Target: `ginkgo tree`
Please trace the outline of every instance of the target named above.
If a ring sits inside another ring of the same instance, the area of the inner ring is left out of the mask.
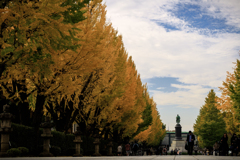
[[[125,90],[124,94],[119,102],[116,106],[118,111],[119,122],[117,126],[118,126],[118,130],[121,136],[130,136],[137,131],[138,126],[142,121],[141,114],[143,111],[145,107],[142,94],[143,93],[142,84],[140,79],[140,75],[138,75],[135,65],[131,57],[130,56],[127,62],[127,70]]]
[[[91,8],[91,10],[87,9],[86,16],[89,18],[75,25],[83,31],[76,35],[78,38],[83,40],[76,43],[81,45],[76,51],[76,53],[70,50],[66,51],[66,55],[60,59],[57,65],[53,65],[55,73],[56,73],[51,80],[48,81],[49,85],[51,85],[54,90],[54,85],[59,85],[58,89],[50,94],[54,102],[55,102],[53,106],[51,100],[45,108],[55,117],[56,124],[59,119],[61,123],[64,117],[65,124],[64,130],[66,131],[72,126],[68,126],[73,123],[78,115],[83,115],[83,111],[86,106],[92,106],[97,101],[96,97],[101,96],[102,90],[101,86],[106,86],[110,85],[109,79],[111,79],[112,70],[114,69],[114,48],[112,47],[115,40],[115,34],[110,25],[105,27],[105,13],[104,6],[101,5],[100,1],[95,1],[86,6],[86,8]],[[68,111],[68,116],[59,117],[61,115],[65,115],[65,113],[61,114],[61,110],[63,112]],[[52,84],[51,82],[56,80],[58,76],[57,83]],[[61,106],[59,105],[64,102],[64,106]],[[67,109],[63,108],[65,106]],[[57,68],[62,67],[59,69]]]
[[[81,33],[76,31],[76,29],[82,19],[86,17],[78,15],[80,19],[74,21],[75,23],[69,20],[75,16],[72,12],[70,17],[66,15],[73,6],[67,6],[63,3],[67,1],[40,1],[38,2],[33,2],[13,3],[11,2],[2,10],[4,17],[1,17],[2,23],[7,23],[11,29],[3,28],[3,34],[7,37],[3,37],[7,40],[1,45],[3,47],[1,53],[2,63],[5,73],[5,74],[1,76],[1,81],[4,96],[11,99],[15,97],[18,98],[21,91],[19,87],[14,90],[7,89],[4,85],[8,85],[7,88],[14,88],[14,82],[27,86],[28,90],[23,92],[29,92],[21,101],[28,100],[28,95],[34,92],[36,104],[33,108],[34,112],[33,121],[33,126],[38,126],[41,121],[41,117],[44,105],[49,95],[51,95],[63,93],[70,93],[68,91],[72,91],[70,85],[72,88],[77,81],[69,81],[74,78],[73,73],[83,64],[75,64],[75,61],[79,61],[79,58],[85,57],[86,61],[82,61],[84,64],[95,61],[93,60],[87,61],[90,57],[83,55],[79,57],[80,41]],[[86,69],[81,70],[82,72],[91,70],[95,65],[92,63],[93,67],[89,67],[81,66]],[[15,27],[15,23],[11,25],[10,21],[16,21],[16,17],[19,21]],[[47,59],[38,59],[38,53]],[[9,51],[8,48],[12,46],[13,51]],[[79,6],[88,1],[78,1],[82,3]],[[82,13],[81,7],[80,6],[78,11]],[[29,81],[24,84],[20,81],[27,81]],[[67,81],[68,81],[73,82],[71,86]],[[79,4],[74,1],[74,5]],[[16,35],[11,33],[16,31]],[[12,40],[18,44],[13,44]],[[87,6],[83,9],[87,10]],[[75,14],[79,13],[74,11]],[[19,16],[15,16],[16,13]],[[9,81],[13,81],[10,84]]]
[[[122,139],[125,137],[133,137],[147,131],[147,140],[149,144],[155,145],[159,144],[165,133],[155,102],[149,96],[146,85],[142,85],[140,74],[136,71],[136,66],[131,56],[129,57],[124,46],[121,35],[114,29],[110,23],[106,21],[106,6],[102,4],[102,0],[68,0],[44,1],[27,1],[9,2],[3,8],[2,5],[0,11],[4,16],[0,19],[0,24],[2,24],[0,40],[1,59],[0,84],[2,96],[14,102],[20,110],[24,103],[24,108],[29,107],[29,112],[34,113],[30,117],[31,125],[35,127],[35,131],[37,131],[44,115],[50,115],[55,124],[57,130],[67,133],[73,123],[78,123],[82,131],[85,135],[90,136],[94,133],[94,129],[98,128],[100,134],[106,138],[111,135],[116,139]]]
[[[121,37],[116,36],[117,32],[111,27],[111,24],[105,24],[105,6],[100,4],[101,1],[96,1],[89,4],[87,7],[90,8],[86,13],[87,19],[77,26],[83,30],[79,36],[83,40],[78,42],[82,45],[77,51],[79,60],[77,60],[69,53],[69,58],[64,57],[68,63],[67,68],[64,68],[65,73],[67,69],[71,70],[70,80],[69,78],[62,82],[64,87],[61,87],[61,94],[55,94],[51,93],[51,98],[45,106],[47,112],[48,112],[54,117],[54,121],[57,125],[57,129],[66,131],[70,128],[69,124],[71,124],[75,121],[80,125],[83,131],[85,131],[86,125],[94,127],[96,125],[101,121],[102,112],[106,106],[102,105],[103,99],[111,97],[116,97],[114,89],[111,88],[113,85],[119,89],[121,81],[116,83],[115,82],[116,78],[118,81],[124,78],[118,76],[125,72],[123,70],[119,70],[115,59],[119,56],[122,44]],[[123,67],[119,63],[119,67]],[[66,73],[62,75],[66,77]],[[72,63],[75,65],[68,65]],[[61,67],[61,64],[57,65]]]
[[[221,138],[226,131],[225,129],[226,127],[225,121],[224,121],[222,113],[217,109],[217,103],[216,99],[217,97],[213,89],[211,89],[211,90],[208,94],[205,100],[205,104],[201,107],[200,112],[196,120],[196,122],[194,125],[194,133],[198,136],[199,140],[199,145],[202,147],[212,147],[215,142]]]
[[[70,23],[69,16],[66,14],[69,13],[69,8],[74,9],[68,5],[62,5],[67,2],[64,0],[52,0],[30,1],[31,0],[23,1],[19,1],[5,1],[4,5],[1,6],[0,11],[1,16],[0,21],[1,30],[0,35],[0,76],[5,72],[7,68],[15,65],[19,65],[22,67],[28,66],[28,69],[39,74],[46,75],[50,73],[49,65],[53,63],[52,54],[57,55],[61,53],[57,51],[70,50],[75,50],[78,46],[71,43],[75,40],[77,40],[74,34],[78,31]],[[78,22],[86,17],[78,14],[79,18]]]
[[[139,125],[138,129],[135,133],[134,136],[138,134],[143,131],[147,130],[152,123],[152,118],[153,120],[152,113],[152,105],[153,99],[150,98],[147,90],[147,84],[146,84],[144,85],[143,86],[143,91],[144,101],[146,102],[146,106],[143,112],[142,111],[142,116],[143,122],[140,124]],[[144,137],[146,138],[149,136]]]
[[[83,14],[73,23],[70,19],[74,17],[77,13],[82,12],[80,7],[77,12],[71,13],[69,17],[68,14],[73,8],[75,4],[81,5],[75,1],[71,2],[66,5],[64,0],[45,0],[41,1],[9,1],[5,6],[0,9],[1,15],[0,22],[1,26],[0,45],[1,56],[0,59],[0,86],[1,88],[0,93],[2,93],[4,97],[11,100],[25,102],[25,101],[34,100],[35,104],[32,105],[33,116],[31,125],[34,126],[37,135],[39,132],[39,126],[42,120],[45,105],[47,100],[55,95],[60,95],[63,97],[74,91],[70,87],[79,82],[74,81],[74,71],[81,66],[74,61],[79,60],[80,39],[77,39],[81,33],[80,28],[76,28],[82,20],[86,18]],[[78,1],[80,2],[87,3],[87,1]],[[36,143],[35,147],[37,147],[38,139]],[[82,69],[85,71],[90,69]],[[71,82],[73,83],[67,83],[67,81]],[[87,7],[84,8],[86,11]],[[88,67],[82,66],[84,68]]]
[[[140,132],[133,138],[141,142],[147,142],[149,145],[158,146],[166,135],[166,129],[163,127],[164,125],[161,120],[160,117],[158,110],[157,112],[156,104],[153,100],[153,98],[150,98],[149,94],[147,91],[147,87],[145,84],[144,89],[144,95],[146,102],[147,105],[143,113],[143,118],[144,122],[139,125]]]
[[[239,78],[240,72],[240,64],[239,60],[237,60],[236,65],[234,69],[234,73],[227,72],[226,82],[223,82],[223,86],[219,88],[221,92],[221,98],[220,96],[217,100],[219,103],[218,108],[224,115],[224,119],[226,123],[226,128],[227,132],[232,134],[235,133],[240,133],[240,119],[239,114],[240,110],[239,96],[239,86],[240,82]]]

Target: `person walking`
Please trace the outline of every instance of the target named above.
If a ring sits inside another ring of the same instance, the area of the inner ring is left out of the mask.
[[[187,140],[186,140],[188,144],[188,154],[191,155],[192,155],[194,142],[195,138],[195,137],[190,130],[189,133],[187,136]]]
[[[194,152],[195,150],[195,155],[197,155],[198,147],[196,143],[193,148]]]
[[[217,140],[213,146],[213,150],[215,155],[216,155],[220,152],[219,151],[220,146]]]
[[[237,134],[236,136],[235,132],[231,138],[231,145],[235,139],[236,137],[237,139]]]
[[[226,156],[226,153],[228,156],[228,149],[229,147],[227,141],[228,143],[228,137],[226,133],[224,133],[223,137],[221,139],[221,145],[222,155],[225,156]]]
[[[176,147],[174,150],[174,155],[177,155],[177,151],[178,151]]]
[[[131,147],[130,149],[130,144],[128,142],[125,146],[126,154],[128,157],[130,155]]]
[[[162,151],[163,155],[167,155],[167,150],[166,146],[165,146]]]
[[[117,149],[118,151],[118,156],[121,156],[122,154],[122,145],[120,144]]]
[[[135,143],[134,143],[132,148],[133,154],[134,155],[136,156],[137,154],[137,152],[139,148],[139,145],[136,140]]]
[[[154,155],[154,149],[151,147],[150,149],[151,155]]]

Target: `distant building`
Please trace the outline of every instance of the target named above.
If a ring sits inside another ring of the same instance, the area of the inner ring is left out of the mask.
[[[77,130],[78,124],[77,123],[73,123],[72,125],[72,129],[71,129],[70,133],[75,133]]]
[[[172,143],[173,139],[174,141],[175,136],[175,132],[167,132],[163,140],[162,139],[162,144],[161,145],[165,146],[166,145],[170,147]],[[186,141],[188,133],[189,132],[182,132],[182,140]],[[197,137],[195,134],[195,144],[197,144]]]

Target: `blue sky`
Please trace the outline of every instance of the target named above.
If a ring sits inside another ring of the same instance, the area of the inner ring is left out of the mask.
[[[193,130],[193,125],[201,107],[204,103],[206,97],[210,89],[214,89],[217,95],[221,95],[218,89],[226,77],[226,71],[232,72],[233,63],[239,58],[240,44],[240,0],[234,0],[153,0],[149,1],[137,0],[102,0],[107,6],[107,18],[118,31],[123,37],[123,41],[129,55],[132,56],[143,82],[148,84],[149,93],[157,104],[157,108],[160,114],[162,120],[170,130],[174,130],[175,124],[175,118],[178,113],[181,117],[181,123],[183,131]]]

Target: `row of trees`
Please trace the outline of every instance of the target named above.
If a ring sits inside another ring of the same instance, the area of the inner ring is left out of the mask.
[[[122,38],[106,19],[106,6],[102,4],[102,0],[36,0],[18,1],[7,1],[0,6],[0,24],[1,28],[0,35],[0,84],[1,106],[6,103],[11,103],[12,112],[16,115],[16,121],[22,124],[34,127],[37,134],[44,115],[50,115],[53,121],[56,125],[56,130],[67,133],[73,123],[77,123],[85,135],[89,136],[93,135],[96,128],[100,130],[100,134],[106,139],[111,135],[117,140],[127,137],[135,137],[140,140],[139,137],[145,135],[143,139],[152,145],[158,145],[165,134],[165,127],[161,121],[159,113],[157,111],[155,103],[148,93],[147,86],[142,84],[140,76],[137,72],[136,67],[131,57],[129,57],[123,45]]]
[[[226,81],[223,82],[223,86],[219,88],[221,92],[221,96],[218,98],[213,90],[210,91],[205,101],[205,104],[201,107],[200,112],[198,116],[194,125],[194,132],[198,137],[199,143],[201,147],[212,147],[214,143],[222,137],[224,133],[229,133],[227,134],[233,135],[233,133],[240,134],[240,61],[237,59],[236,65],[234,69],[234,73],[227,72]]]

